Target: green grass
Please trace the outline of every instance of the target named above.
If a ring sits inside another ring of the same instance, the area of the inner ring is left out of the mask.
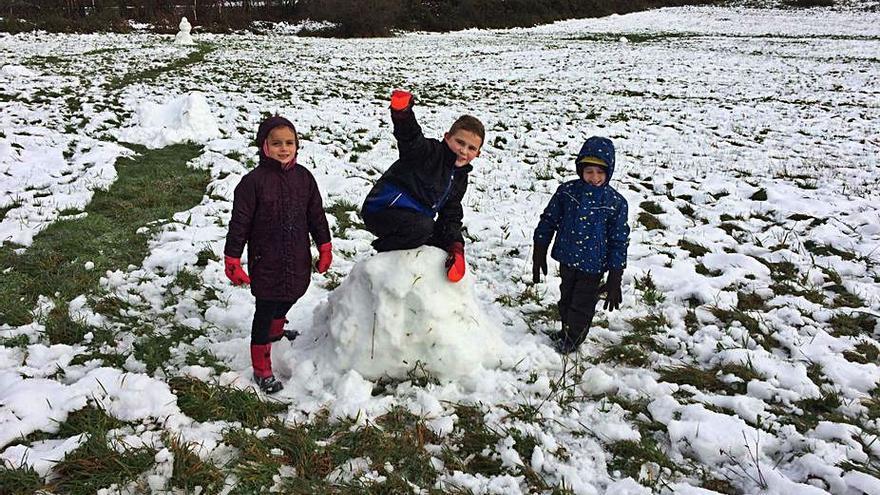
[[[605,362],[611,361],[635,367],[645,367],[649,365],[651,361],[648,355],[642,349],[639,345],[633,344],[620,343],[609,346],[603,351],[599,358],[600,361]]]
[[[133,344],[133,353],[134,357],[145,364],[149,374],[153,373],[160,368],[171,358],[172,350],[182,343],[191,343],[199,334],[196,330],[184,326],[176,325],[169,328],[166,333],[159,333],[153,330]]]
[[[730,394],[745,394],[748,383],[753,380],[760,380],[764,377],[758,373],[748,364],[726,364],[707,369],[692,365],[681,365],[662,368],[658,370],[661,381],[672,383],[691,385],[703,392]],[[743,381],[721,379],[727,375],[732,375]]]
[[[710,252],[710,250],[698,244],[688,241],[684,239],[679,239],[678,246],[682,249],[689,252],[692,257],[697,258],[706,254]]]
[[[241,390],[234,387],[215,384],[209,384],[193,378],[185,377],[174,377],[169,380],[169,385],[178,398],[178,405],[183,412],[195,420],[200,422],[221,420],[228,421],[237,421],[248,427],[258,427],[264,424],[277,414],[287,411],[287,405],[274,402],[268,402],[261,399],[259,395],[249,390]]]
[[[202,43],[192,52],[188,56],[174,60],[166,65],[149,68],[139,72],[132,72],[111,80],[107,85],[107,90],[112,91],[118,91],[131,84],[152,82],[163,74],[169,72],[178,72],[201,62],[215,48],[209,44]]]
[[[154,464],[156,450],[150,447],[133,448],[120,443],[117,439],[108,440],[105,432],[96,431],[89,434],[88,440],[78,448],[69,454],[55,466],[53,472],[59,479],[51,485],[53,490],[70,495],[92,495],[102,488],[106,488],[113,484],[125,484],[135,479]],[[110,442],[115,443],[111,447]]]
[[[30,343],[28,335],[24,334],[21,334],[14,337],[6,337],[0,338],[0,346],[5,347],[16,347],[23,348],[27,347]]]
[[[792,424],[799,432],[804,433],[815,428],[821,421],[827,421],[841,423],[852,423],[855,421],[848,418],[842,413],[838,411],[842,404],[841,398],[837,392],[832,392],[824,391],[820,397],[805,399],[793,404],[800,409],[800,413],[785,415],[780,416],[779,423],[786,424]]]
[[[747,311],[751,310],[762,311],[768,309],[762,297],[755,293],[746,293],[741,291],[737,293],[737,309],[741,311]]]
[[[137,233],[139,228],[156,221],[170,218],[175,213],[199,204],[209,179],[207,172],[186,167],[186,162],[199,155],[201,148],[195,145],[181,144],[155,150],[136,147],[141,156],[119,159],[116,163],[118,178],[107,191],[96,190],[83,218],[57,221],[35,236],[33,244],[21,254],[16,254],[10,246],[0,247],[0,270],[10,269],[0,280],[0,320],[13,325],[22,325],[32,321],[31,311],[39,295],[56,295],[56,303],[60,307],[79,295],[96,292],[99,278],[108,270],[124,269],[130,264],[138,265],[148,252],[148,233]],[[57,333],[64,339],[77,339],[81,331],[62,321]],[[94,270],[86,270],[83,265],[89,260],[95,264]],[[53,318],[64,316],[63,312],[58,312]]]
[[[862,313],[858,313],[848,314],[840,313],[833,316],[829,322],[831,334],[838,337],[843,336],[847,336],[872,335],[876,324],[876,318],[870,315]]]
[[[820,244],[812,240],[808,240],[803,243],[804,248],[816,255],[823,256],[838,256],[844,260],[850,261],[859,258],[854,252],[845,251],[832,247],[834,246]]]
[[[60,424],[56,436],[59,438],[66,438],[83,433],[93,433],[100,432],[105,433],[110,430],[123,427],[125,423],[109,415],[106,410],[99,406],[93,405],[89,405],[82,409],[70,413],[66,421]]]
[[[25,466],[15,467],[6,466],[4,463],[0,463],[0,493],[7,495],[28,495],[36,493],[43,485],[42,479],[33,468]]]
[[[645,201],[639,204],[641,209],[650,214],[656,215],[660,214],[665,213],[665,210],[661,207],[654,201]]]
[[[63,438],[85,433],[87,440],[76,449],[65,456],[53,469],[53,474],[57,478],[49,485],[52,491],[74,495],[93,494],[102,488],[106,488],[113,484],[125,484],[135,479],[153,464],[156,450],[150,447],[133,448],[124,444],[117,438],[108,438],[109,431],[125,426],[123,422],[111,416],[99,406],[88,406],[69,415],[67,420],[59,426],[58,437]]]
[[[364,229],[363,223],[355,219],[356,215],[351,214],[359,212],[359,206],[345,199],[339,199],[330,205],[325,207],[326,212],[335,217],[336,221],[333,231],[334,238],[346,238],[346,233],[349,228]]]
[[[453,444],[444,446],[442,458],[448,469],[471,473],[478,473],[488,476],[499,475],[502,471],[502,461],[486,454],[493,451],[497,443],[502,437],[501,433],[488,426],[485,421],[485,410],[479,405],[456,405],[455,412],[458,418],[449,440]]]
[[[638,479],[641,466],[648,462],[654,462],[662,468],[673,469],[677,467],[668,456],[664,453],[653,439],[648,436],[639,441],[625,440],[613,443],[607,447],[613,459],[608,464],[609,471],[621,471],[624,477],[628,476]]]
[[[660,230],[665,228],[665,225],[655,216],[647,212],[643,211],[639,213],[637,218],[637,222],[645,227],[646,230]]]
[[[880,362],[880,349],[873,343],[866,341],[862,341],[855,345],[854,349],[845,351],[843,353],[844,358],[852,362],[863,364],[875,363]]]
[[[198,351],[191,351],[187,353],[185,360],[185,364],[190,366],[195,365],[203,366],[213,368],[217,374],[220,374],[230,370],[230,369],[222,360],[209,351],[203,349]]]
[[[665,300],[665,294],[657,288],[651,276],[650,270],[643,277],[635,279],[635,289],[642,292],[642,299],[645,304],[652,307],[662,304]]]
[[[181,490],[185,493],[194,493],[217,494],[224,485],[224,475],[218,467],[208,462],[204,461],[195,453],[196,445],[184,442],[179,436],[164,435],[164,443],[174,455],[173,467],[170,482],[171,486]]]

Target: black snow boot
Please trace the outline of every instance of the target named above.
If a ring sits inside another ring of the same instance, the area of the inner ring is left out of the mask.
[[[564,326],[562,331],[552,337],[556,351],[561,354],[568,354],[576,351],[586,338],[590,329],[586,327],[579,329],[575,329],[569,326]]]

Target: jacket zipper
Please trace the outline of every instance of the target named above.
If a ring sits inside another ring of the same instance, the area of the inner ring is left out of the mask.
[[[444,203],[451,191],[455,174],[455,169],[453,169],[450,175],[447,186],[443,194],[440,198],[432,207],[432,212],[436,213],[440,204]]]

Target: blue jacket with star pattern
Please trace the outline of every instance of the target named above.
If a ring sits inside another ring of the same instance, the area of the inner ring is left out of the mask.
[[[586,273],[598,273],[625,268],[630,229],[627,223],[628,203],[624,197],[609,185],[614,169],[613,154],[607,170],[607,178],[604,184],[597,187],[579,178],[561,184],[542,213],[533,237],[535,244],[549,245],[555,234],[556,239],[551,252],[552,259]],[[583,157],[583,149],[576,163]],[[582,166],[576,166],[579,172]]]

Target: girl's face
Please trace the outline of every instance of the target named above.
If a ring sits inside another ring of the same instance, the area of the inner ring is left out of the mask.
[[[286,126],[282,126],[271,130],[266,140],[267,157],[274,159],[282,163],[286,163],[292,160],[296,156],[297,148],[297,141],[293,130]]]
[[[597,166],[585,166],[583,169],[582,176],[583,180],[590,184],[598,187],[605,183],[607,176],[605,169],[601,167]]]

